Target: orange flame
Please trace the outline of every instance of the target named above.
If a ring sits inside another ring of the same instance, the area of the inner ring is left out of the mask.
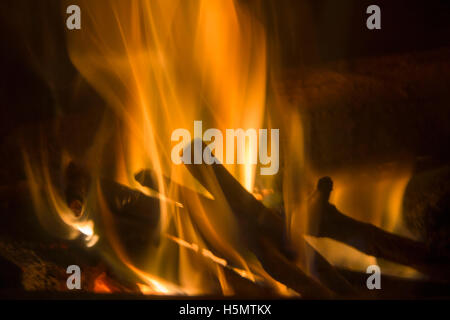
[[[283,109],[276,115],[266,113],[267,71],[266,35],[263,25],[238,2],[231,0],[148,0],[126,1],[102,0],[78,0],[83,12],[83,29],[79,32],[68,32],[68,49],[71,60],[80,73],[103,98],[109,108],[86,157],[91,166],[92,185],[81,217],[76,217],[58,194],[48,172],[48,165],[44,158],[41,167],[31,164],[25,155],[26,169],[38,214],[44,225],[70,240],[83,233],[88,247],[100,242],[91,214],[106,226],[103,241],[107,241],[113,252],[103,252],[108,262],[134,279],[143,294],[191,295],[217,293],[218,286],[223,294],[233,294],[233,284],[228,282],[222,271],[227,268],[249,281],[263,281],[278,293],[291,296],[297,294],[267,274],[255,256],[238,241],[238,224],[229,207],[211,208],[194,196],[183,203],[177,202],[179,189],[167,182],[167,178],[202,195],[208,194],[184,167],[174,165],[171,160],[171,133],[177,128],[191,128],[194,121],[200,119],[208,128],[217,128],[224,132],[228,128],[246,128],[259,129],[276,123],[290,133],[284,138],[282,185],[289,239],[294,243],[305,233],[307,214],[305,206],[308,187],[315,178],[304,156],[301,112],[292,106],[281,96],[275,96],[274,104]],[[146,262],[138,266],[129,256],[120,240],[100,186],[100,172],[106,159],[114,162],[114,170],[108,177],[128,187],[160,200],[159,246],[148,249]],[[409,171],[371,183],[371,192],[378,194],[377,205],[367,215],[359,217],[391,230],[396,228],[404,190],[409,177]],[[249,192],[254,191],[256,166],[251,159],[257,146],[247,146],[244,165],[224,165]],[[333,201],[343,212],[368,212],[351,207],[346,200],[348,195],[355,191],[350,177],[335,175],[336,186],[347,186],[336,190]],[[156,173],[157,191],[141,186],[134,177],[141,169],[149,169]],[[111,292],[109,285],[100,277],[95,282],[95,292]],[[198,232],[193,216],[197,218],[208,237],[215,242],[206,241]],[[332,260],[333,245],[325,245],[324,255]],[[48,218],[48,206],[58,222]],[[221,249],[222,257],[214,253],[217,248]],[[343,263],[338,256],[333,263]],[[211,283],[211,274],[215,276],[215,283]],[[364,261],[373,262],[373,256]]]
[[[200,193],[206,193],[184,168],[172,164],[170,156],[171,134],[177,128],[191,128],[194,121],[201,118],[206,127],[220,129],[223,133],[228,128],[247,128],[258,129],[262,127],[266,94],[266,44],[264,27],[244,7],[231,0],[213,0],[183,1],[179,0],[131,1],[81,1],[79,6],[83,8],[83,32],[68,32],[68,47],[71,60],[83,76],[104,98],[117,121],[105,123],[94,142],[92,158],[100,158],[107,137],[112,135],[117,149],[112,151],[117,159],[114,180],[149,195],[156,195],[152,191],[139,185],[133,176],[142,168],[148,168],[157,174],[158,194],[174,200],[176,190],[164,182],[165,176]],[[158,249],[149,256],[148,272],[136,267],[127,257],[115,234],[111,233],[108,238],[121,261],[146,283],[140,285],[143,292],[180,293],[207,293],[212,289],[199,273],[197,258],[183,250],[171,253],[179,256],[179,269],[169,282],[154,275],[162,272],[171,241],[175,239],[186,239],[183,248],[192,251],[192,242],[202,247],[201,252],[206,261],[201,268],[217,274],[218,281],[223,283],[218,266],[227,266],[227,261],[214,255],[198,236],[182,204],[175,208],[162,201],[160,210],[161,218],[160,229],[161,243]],[[254,145],[245,150],[245,165],[226,165],[227,169],[251,192],[254,186],[256,165],[251,163]],[[230,254],[239,264],[235,271],[243,277],[253,277],[241,248],[227,245]],[[228,221],[220,234],[221,242],[235,243],[231,230],[238,228],[228,208],[219,213]],[[176,238],[164,238],[163,234],[175,234]],[[98,173],[96,167],[91,174],[96,177]],[[98,193],[93,202],[103,198]],[[199,203],[196,211],[204,211]],[[107,209],[100,203],[102,210]]]

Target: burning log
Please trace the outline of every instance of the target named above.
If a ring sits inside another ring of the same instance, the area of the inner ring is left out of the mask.
[[[148,196],[137,190],[132,189],[108,179],[102,178],[99,181],[101,195],[104,200],[107,208],[96,207],[95,210],[100,210],[108,209],[112,215],[112,222],[117,230],[117,235],[129,253],[133,260],[140,260],[148,250],[149,246],[154,245],[159,240],[154,236],[158,233],[156,231],[159,226],[160,210],[160,199]],[[88,191],[92,184],[91,178],[84,168],[71,163],[66,170],[66,186],[65,188],[66,200],[75,215],[81,215],[85,205]],[[101,240],[109,231],[104,219],[97,215],[93,217],[96,230],[100,235]]]
[[[109,208],[116,216],[116,218],[126,221],[132,221],[137,224],[140,222],[155,226],[159,223],[160,199],[148,196],[139,191],[131,189],[125,186],[110,180],[102,178],[100,181],[101,192],[105,199]],[[86,200],[88,190],[91,185],[91,178],[83,168],[71,163],[66,170],[66,200],[70,207],[77,207],[76,202],[79,201],[82,203]]]
[[[300,293],[304,299],[329,299],[335,297],[335,293],[318,282],[309,276],[294,263],[287,258],[269,239],[262,236],[257,236],[256,242],[257,248],[253,248],[263,267],[269,274],[290,288]]]
[[[268,285],[258,276],[249,273],[245,270],[237,268],[229,264],[227,261],[216,256],[209,250],[202,248],[195,244],[188,243],[188,242],[174,236],[166,235],[167,238],[175,242],[182,248],[186,248],[188,253],[195,256],[197,259],[201,259],[207,263],[213,263],[216,268],[213,275],[214,280],[217,284],[217,290],[218,292],[222,291],[224,295],[231,295],[256,298],[258,297],[263,298],[278,296],[274,289],[274,288]],[[217,279],[217,273],[219,274]]]
[[[430,249],[424,244],[404,237],[387,232],[370,224],[361,222],[353,219],[343,214],[333,205],[328,202],[332,187],[333,182],[328,176],[319,180],[316,193],[309,205],[309,210],[311,218],[310,234],[319,237],[328,237],[347,244],[367,254],[412,267],[421,272],[435,278],[446,281],[450,280],[450,262],[448,258],[434,255]]]
[[[237,180],[220,164],[208,165],[192,165],[185,165],[191,173],[213,196],[213,200],[190,189],[176,184],[168,179],[164,180],[167,185],[175,186],[179,193],[179,199],[173,199],[182,202],[193,216],[198,229],[207,242],[209,238],[202,221],[192,213],[199,202],[191,203],[194,198],[208,208],[207,212],[215,212],[214,208],[229,206],[239,222],[239,232],[243,237],[247,245],[257,256],[265,270],[276,279],[307,298],[330,298],[336,295],[345,296],[354,294],[355,290],[342,275],[311,247],[316,265],[316,273],[321,282],[314,280],[289,259],[288,248],[285,239],[285,226],[283,218],[280,214],[266,207],[245,190]],[[384,231],[374,226],[351,219],[339,212],[335,207],[328,203],[328,197],[319,190],[318,197],[309,206],[317,226],[311,230],[311,234],[319,237],[326,236],[346,243],[366,253],[413,267],[422,272],[448,278],[446,265],[441,258],[432,256],[423,244]],[[112,182],[105,182],[105,193],[114,200],[108,201],[110,206],[122,209],[146,196]],[[155,176],[149,169],[136,174],[136,180],[145,186],[158,190]],[[142,206],[148,215],[148,208],[158,208],[159,204],[152,198]],[[131,221],[142,218],[138,210],[132,210],[134,215],[130,217]]]
[[[365,294],[365,290],[358,291],[355,286],[348,281],[343,275],[340,270],[334,267],[321,255],[311,246],[305,241],[302,239],[299,241],[303,241],[303,246],[306,252],[308,257],[314,262],[314,270],[312,271],[317,278],[325,285],[331,290],[341,297],[348,297]]]
[[[283,217],[275,211],[271,210],[255,199],[253,195],[246,191],[241,185],[221,164],[205,165],[195,165],[185,164],[191,173],[213,196],[214,200],[202,196],[187,188],[176,185],[180,192],[180,199],[189,209],[192,198],[198,199],[209,208],[208,212],[216,212],[214,208],[229,206],[239,222],[239,232],[243,237],[247,245],[256,255],[264,268],[270,275],[290,288],[300,293],[306,298],[334,298],[335,293],[316,280],[310,277],[293,262],[289,258],[288,247],[285,240],[285,226]],[[349,295],[355,292],[351,287],[323,257],[320,261],[322,275],[329,275],[324,277],[326,285],[337,290],[340,294]],[[136,177],[143,185],[155,188],[156,184],[152,172],[147,170],[139,173]],[[207,228],[203,225],[201,219],[196,219],[194,213],[194,221],[199,224],[199,231],[208,240],[208,236],[204,234]],[[191,212],[196,210],[187,210]]]

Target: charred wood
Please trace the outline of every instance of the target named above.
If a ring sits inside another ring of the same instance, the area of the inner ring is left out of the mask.
[[[332,189],[332,182],[330,178],[326,177],[319,180],[318,189],[315,195],[310,202],[309,207],[309,212],[311,219],[310,234],[319,237],[328,237],[347,244],[367,254],[412,267],[421,272],[428,275],[433,278],[446,281],[450,280],[450,261],[448,257],[435,255],[424,243],[416,241],[391,233],[385,231],[371,224],[358,221],[347,216],[342,213],[333,205],[328,202],[329,196]]]

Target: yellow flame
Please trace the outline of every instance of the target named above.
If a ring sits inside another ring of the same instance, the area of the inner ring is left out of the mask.
[[[334,189],[329,200],[342,212],[357,220],[370,223],[387,231],[409,237],[409,233],[405,232],[402,217],[402,204],[404,193],[411,176],[411,169],[407,163],[399,163],[395,164],[387,164],[383,167],[368,167],[342,172],[336,172],[331,175],[334,181]],[[420,273],[407,266],[381,261],[375,257],[367,255],[342,243],[329,239],[323,238],[307,237],[307,241],[319,252],[327,258],[332,264],[354,270],[364,272],[369,265],[376,264],[383,264],[383,273],[397,276],[412,277],[419,277]]]
[[[242,277],[247,279],[255,283],[255,277],[252,273],[242,269],[230,266],[226,260],[215,255],[209,250],[204,248],[200,249],[197,244],[192,244],[184,240],[170,235],[166,235],[166,237],[177,243],[182,246],[200,254],[214,262],[218,265],[228,268],[238,274]]]
[[[68,239],[73,239],[83,233],[87,248],[95,245],[99,239],[99,235],[95,234],[93,221],[87,218],[88,214],[84,210],[77,215],[69,207],[61,195],[56,189],[50,175],[48,160],[46,154],[43,150],[39,161],[32,163],[28,154],[24,151],[23,156],[28,183],[36,212],[41,223],[47,230],[57,236]]]
[[[394,166],[388,166],[384,169],[376,168],[367,168],[355,169],[350,172],[338,172],[332,175],[334,182],[334,189],[330,201],[333,203],[342,211],[356,219],[374,224],[390,232],[396,232],[401,223],[402,205],[404,192],[411,177],[411,169],[405,162]]]
[[[206,193],[185,168],[173,165],[170,156],[172,146],[171,133],[178,128],[191,128],[195,120],[201,119],[205,128],[217,128],[224,132],[229,128],[257,129],[275,124],[289,132],[281,146],[283,162],[282,186],[289,240],[294,243],[305,233],[306,219],[305,209],[307,189],[315,178],[304,156],[302,120],[298,107],[290,105],[282,95],[275,95],[274,104],[282,109],[275,114],[266,114],[267,50],[265,27],[240,2],[231,0],[146,0],[126,1],[104,0],[78,0],[83,10],[83,30],[67,33],[69,56],[79,72],[102,97],[109,108],[86,157],[91,162],[92,194],[84,205],[85,211],[77,218],[56,190],[50,175],[48,161],[42,158],[42,164],[34,165],[25,154],[25,166],[38,216],[45,226],[60,236],[71,239],[83,233],[88,247],[97,244],[99,239],[89,214],[97,214],[106,227],[106,238],[120,263],[138,279],[138,286],[143,294],[208,294],[217,289],[204,274],[214,274],[224,294],[233,294],[233,285],[227,281],[223,271],[227,268],[253,282],[264,281],[280,294],[292,296],[294,292],[267,274],[255,256],[239,243],[238,223],[224,199],[215,199],[225,203],[220,209],[206,203],[197,195],[178,201],[180,191],[172,184],[167,182],[166,177],[201,194]],[[160,200],[159,247],[148,251],[148,266],[138,267],[131,261],[115,230],[113,220],[99,185],[99,171],[105,158],[113,158],[114,171],[110,178],[124,185]],[[362,176],[355,180],[355,172],[332,174],[336,187],[332,200],[340,210],[361,220],[371,222],[390,231],[399,231],[401,200],[411,172],[401,170],[385,176]],[[256,165],[252,164],[251,156],[257,146],[246,145],[244,165],[224,165],[249,192],[254,191]],[[318,243],[314,246],[335,264],[345,264],[353,257],[351,265],[374,263],[374,258],[360,255],[344,248],[338,248],[339,256],[332,255],[339,245]],[[134,175],[145,167],[156,173],[157,190],[149,190],[136,182]],[[87,212],[87,208],[96,208],[97,212]],[[368,199],[365,204],[354,199]],[[216,195],[221,197],[219,186]]]
[[[68,32],[68,47],[71,60],[82,75],[102,96],[117,120],[105,123],[94,142],[93,151],[101,152],[108,136],[112,136],[116,149],[107,151],[113,153],[116,159],[116,171],[113,178],[120,183],[147,193],[149,192],[135,181],[134,174],[146,167],[155,171],[159,194],[168,199],[176,199],[176,190],[165,183],[164,176],[200,192],[204,192],[184,168],[174,167],[169,153],[172,147],[171,134],[177,128],[191,129],[195,120],[201,119],[205,128],[217,128],[224,132],[228,128],[258,129],[262,127],[266,94],[266,45],[265,32],[261,23],[247,11],[245,7],[232,0],[158,0],[120,1],[106,0],[92,1],[82,0],[78,2],[83,9],[83,32]],[[160,210],[161,218],[160,229],[161,235],[174,226],[179,235],[194,243],[201,243],[182,204],[175,208],[162,200]],[[208,291],[200,275],[196,275],[193,258],[179,251],[179,269],[178,281],[182,283],[183,291],[198,292]],[[227,169],[249,190],[253,189],[256,166],[250,163],[251,150],[246,150],[244,165],[226,165]],[[149,260],[149,268],[158,273],[162,269],[163,257],[167,255],[169,244],[164,242]],[[151,291],[166,292],[159,279],[156,283],[126,260],[127,266],[146,279],[146,285],[155,286]],[[217,257],[205,247],[201,253],[221,265],[227,261]],[[241,274],[251,278],[251,273],[247,270]],[[230,229],[237,228],[229,218]],[[229,209],[220,214],[231,215]],[[241,265],[247,264],[241,256]]]

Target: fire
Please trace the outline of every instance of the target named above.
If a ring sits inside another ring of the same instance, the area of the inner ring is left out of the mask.
[[[89,218],[89,214],[82,208],[78,211],[74,211],[54,188],[54,182],[50,175],[48,162],[46,153],[43,151],[40,163],[32,163],[29,158],[26,152],[24,152],[25,171],[27,176],[33,203],[41,223],[48,231],[58,236],[69,239],[73,239],[81,235],[83,235],[87,247],[91,247],[95,245],[100,237],[95,233],[93,221]]]
[[[86,80],[102,97],[107,107],[104,118],[83,161],[88,163],[90,182],[86,198],[69,206],[59,193],[48,171],[49,166],[44,155],[41,164],[30,163],[25,153],[26,169],[36,209],[43,224],[58,235],[70,239],[83,236],[87,247],[96,247],[112,268],[135,282],[142,294],[183,295],[232,294],[234,289],[224,273],[229,271],[251,284],[263,283],[279,295],[293,296],[299,294],[269,275],[253,252],[240,241],[243,235],[238,232],[240,226],[221,190],[205,190],[184,166],[174,164],[171,159],[172,133],[179,128],[188,128],[200,118],[206,127],[226,132],[227,128],[248,128],[259,130],[273,126],[284,128],[289,134],[284,138],[280,156],[283,161],[280,186],[273,186],[276,177],[265,177],[259,200],[282,189],[288,239],[299,253],[303,253],[299,240],[305,233],[308,217],[305,207],[309,186],[316,177],[306,159],[303,143],[302,118],[299,111],[275,91],[272,103],[281,109],[277,113],[266,110],[268,83],[273,85],[275,71],[268,78],[267,43],[264,26],[241,2],[230,0],[141,0],[137,1],[79,0],[83,13],[83,29],[67,33],[67,46],[72,63]],[[410,176],[409,170],[379,178],[362,191],[358,186],[366,180],[355,182],[353,176],[336,173],[336,191],[332,200],[344,213],[362,212],[360,217],[391,231],[397,230],[403,193]],[[146,237],[158,240],[143,249],[138,258],[133,258],[121,236],[101,186],[104,177],[132,191],[157,200],[160,207],[148,209],[148,215],[157,214],[159,218],[157,227],[144,231]],[[256,144],[246,144],[242,164],[223,163],[227,170],[250,192],[254,191],[260,168],[255,164]],[[144,168],[154,173],[155,186],[145,188],[134,176]],[[370,213],[367,206],[353,207],[350,196],[360,197],[366,192],[378,194],[371,201]],[[316,245],[316,249],[336,264],[346,264],[341,257],[333,257],[333,244]],[[114,292],[102,275],[95,280],[95,292]],[[211,191],[225,204],[220,209],[211,204]],[[297,265],[305,266],[304,257],[300,257]],[[373,262],[373,257],[364,257],[365,264]],[[63,168],[71,160],[68,156],[63,162]],[[272,140],[271,151],[277,149]]]
[[[356,169],[351,172],[337,172],[333,173],[335,187],[331,195],[330,202],[336,205],[338,209],[356,220],[371,223],[387,231],[407,237],[411,237],[404,226],[402,219],[402,203],[405,190],[411,176],[411,168],[406,164],[388,164],[383,169],[379,167]],[[349,269],[364,272],[369,265],[378,264],[383,265],[383,273],[406,277],[419,277],[420,273],[410,267],[378,260],[376,257],[370,256],[344,244],[331,239],[307,237],[308,241],[314,248],[328,259],[332,264]]]
[[[149,253],[147,266],[135,266],[118,239],[117,230],[106,235],[120,261],[142,281],[139,286],[143,292],[170,294],[204,294],[213,288],[200,276],[198,257],[187,252],[196,249],[205,261],[199,264],[202,271],[215,273],[222,285],[221,268],[232,268],[242,277],[254,279],[247,260],[242,257],[245,250],[238,245],[226,246],[229,254],[237,265],[229,267],[226,257],[217,257],[198,236],[183,203],[174,207],[169,199],[177,199],[176,190],[165,181],[167,177],[202,194],[206,194],[185,169],[171,164],[171,133],[178,128],[186,128],[199,118],[207,126],[224,131],[228,128],[251,128],[257,130],[263,126],[266,98],[266,37],[263,25],[242,5],[230,0],[168,1],[104,1],[79,1],[83,12],[83,32],[68,32],[68,47],[71,60],[82,75],[102,96],[110,108],[109,118],[99,130],[89,158],[100,158],[106,153],[113,153],[116,161],[116,170],[110,174],[112,179],[126,186],[166,201],[161,201],[159,230],[161,242],[158,248]],[[253,190],[257,166],[252,159],[256,146],[245,149],[244,165],[226,164],[227,169],[249,190]],[[141,186],[133,176],[142,169],[148,169],[156,173],[157,193]],[[220,214],[229,221],[220,232],[221,243],[234,243],[232,230],[238,228],[225,207]],[[157,275],[161,274],[168,255],[179,256],[178,269],[164,280]],[[98,202],[102,211],[107,211],[100,194],[90,197],[91,201]],[[105,141],[112,138],[115,143],[115,150],[104,150]],[[99,166],[95,166],[90,174],[98,178]],[[171,249],[174,239],[187,239],[177,241],[179,248]],[[102,220],[109,221],[111,217],[105,213]],[[199,203],[196,211],[205,211]],[[87,207],[98,207],[93,203],[87,203]],[[163,237],[172,233],[172,238]],[[90,229],[81,229],[89,233]]]

